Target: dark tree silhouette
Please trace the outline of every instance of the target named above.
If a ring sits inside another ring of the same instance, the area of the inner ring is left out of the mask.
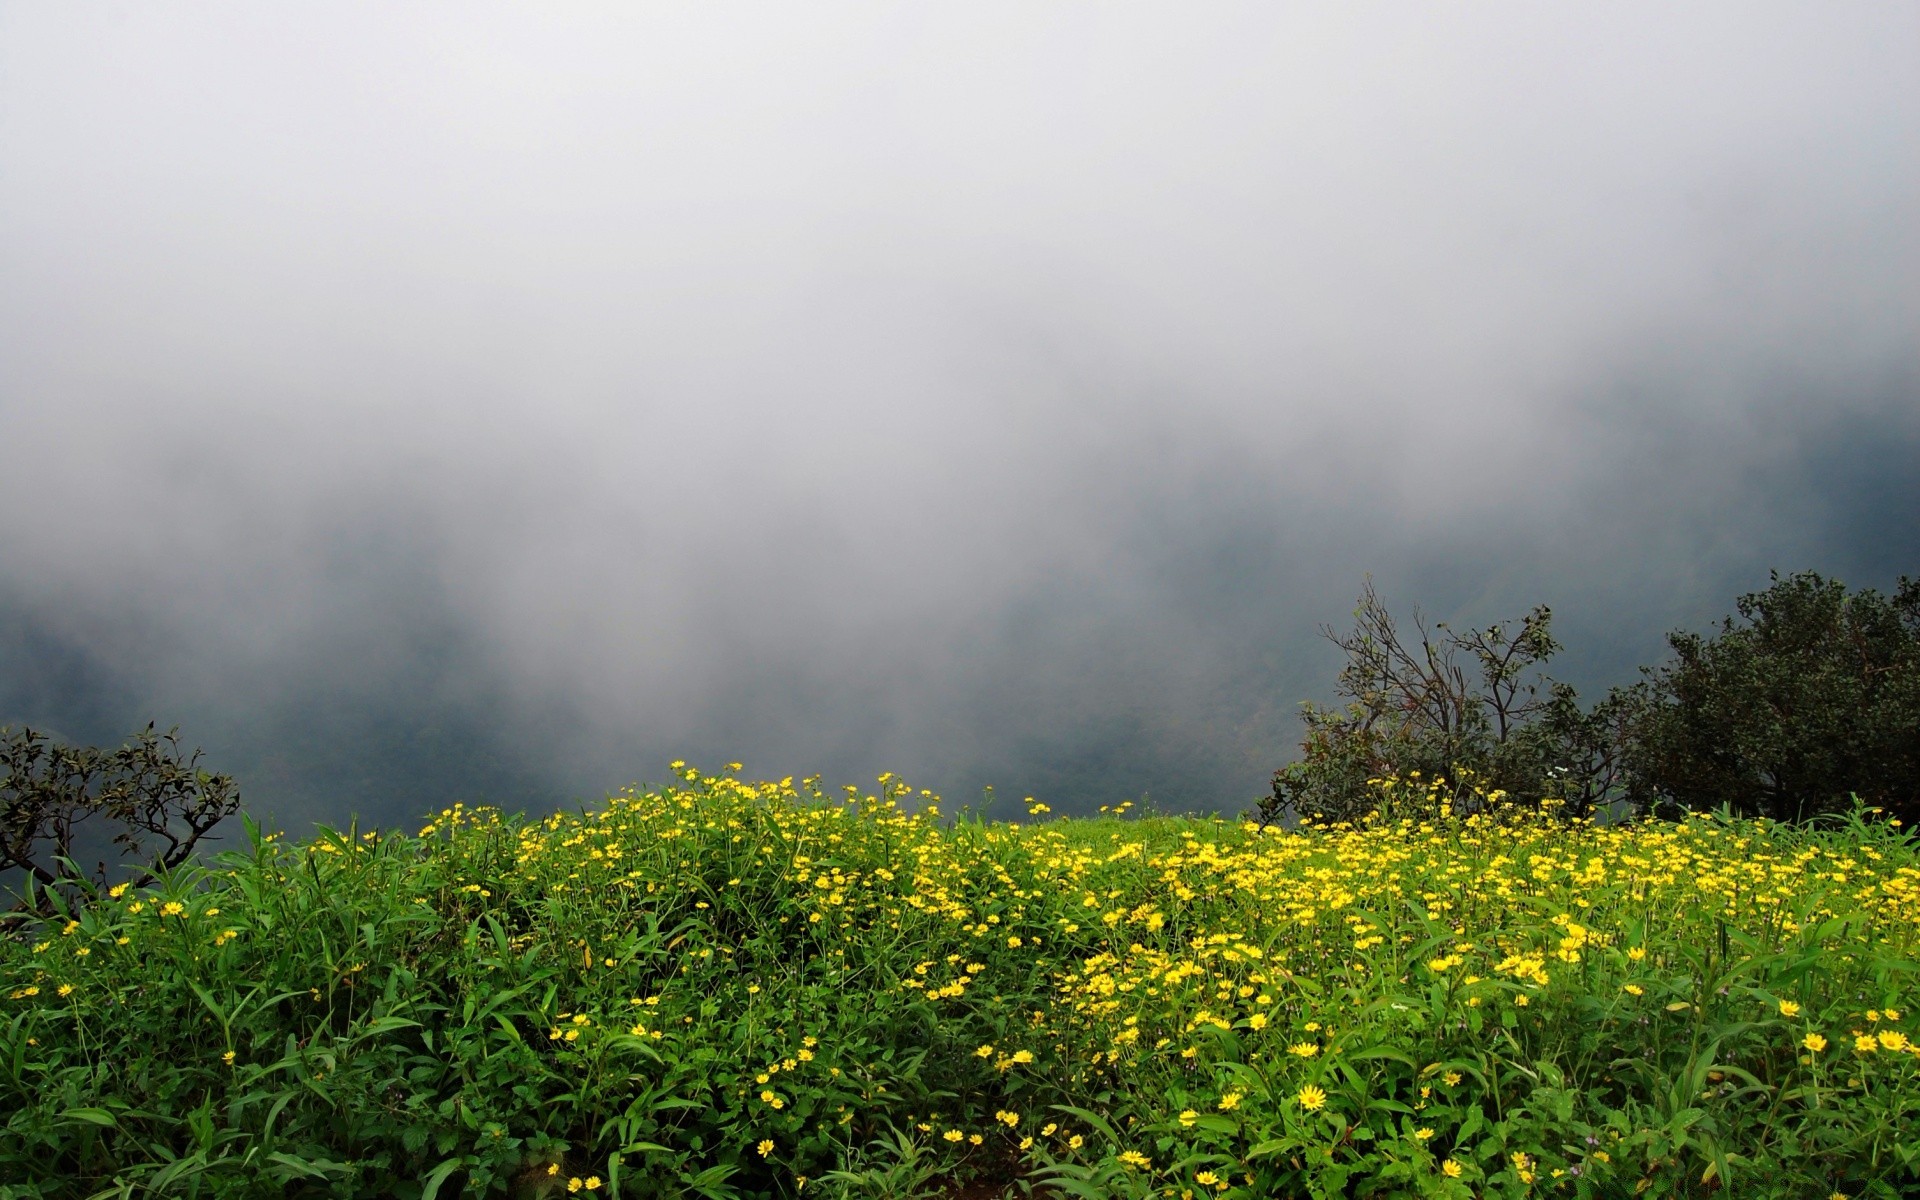
[[[138,886],[185,862],[216,825],[239,810],[239,797],[232,777],[199,769],[200,750],[183,755],[175,729],[159,734],[151,723],[117,749],[63,745],[30,728],[0,727],[0,875],[18,871],[26,875],[29,896],[80,874],[73,861],[80,832],[97,820],[115,828],[111,841],[122,861],[131,860],[141,872],[133,881]],[[95,874],[103,880],[108,870],[102,861]]]

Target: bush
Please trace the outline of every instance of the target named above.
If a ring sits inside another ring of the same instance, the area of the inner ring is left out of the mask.
[[[1414,611],[1414,639],[1405,638],[1368,581],[1362,591],[1352,634],[1322,631],[1348,658],[1337,683],[1343,707],[1302,706],[1306,730],[1300,758],[1274,773],[1271,795],[1259,803],[1260,819],[1270,823],[1288,813],[1331,821],[1356,821],[1374,810],[1381,797],[1371,781],[1392,777],[1424,783],[1399,795],[1425,796],[1459,814],[1555,799],[1573,816],[1583,816],[1619,798],[1624,784],[1622,752],[1637,697],[1622,693],[1590,711],[1582,710],[1573,689],[1543,676],[1539,667],[1561,648],[1551,634],[1551,610],[1543,604],[1518,620],[1458,633],[1443,622],[1429,628]]]
[[[1920,817],[1920,581],[1902,577],[1891,599],[1869,588],[1850,594],[1842,583],[1808,572],[1781,578],[1776,572],[1768,589],[1742,596],[1737,603],[1739,622],[1727,617],[1713,636],[1677,632],[1669,636],[1675,659],[1648,674],[1635,724],[1631,761],[1632,791],[1641,808],[1664,812],[1726,808],[1743,815],[1795,820],[1852,809],[1852,795],[1910,822]]]

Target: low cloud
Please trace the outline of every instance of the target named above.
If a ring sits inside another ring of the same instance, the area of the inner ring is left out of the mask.
[[[1172,807],[1240,807],[1291,749],[1297,700],[1328,693],[1334,664],[1314,628],[1341,621],[1367,571],[1390,601],[1479,622],[1554,603],[1577,680],[1598,687],[1659,656],[1664,629],[1714,618],[1774,568],[1816,567],[1879,587],[1916,566],[1920,161],[1911,9],[1737,6],[1689,10],[1485,8],[1439,20],[1362,6],[1312,21],[1257,6],[1199,16],[1125,7],[787,10],[207,9],[184,21],[117,7],[7,10],[0,34],[0,500],[0,716],[107,738],[157,715],[241,774],[250,802],[289,818],[397,820],[457,797],[542,806],[662,774],[668,757],[859,780],[888,768],[967,799],[985,785],[1080,806],[1147,793]]]

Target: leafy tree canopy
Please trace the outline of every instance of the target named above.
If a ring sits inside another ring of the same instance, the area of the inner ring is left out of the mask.
[[[1346,654],[1337,707],[1302,706],[1306,729],[1299,758],[1276,773],[1260,815],[1270,821],[1287,812],[1333,820],[1358,819],[1379,804],[1380,792],[1367,781],[1389,777],[1441,785],[1426,795],[1459,811],[1554,800],[1575,816],[1618,807],[1663,814],[1725,807],[1743,815],[1794,821],[1851,809],[1858,799],[1911,823],[1920,816],[1920,582],[1903,577],[1891,598],[1808,572],[1772,579],[1770,588],[1738,598],[1736,611],[1709,634],[1670,633],[1671,659],[1587,708],[1570,686],[1545,676],[1542,665],[1559,649],[1545,605],[1516,620],[1462,633],[1415,617],[1409,632],[1397,625],[1369,583],[1363,588],[1352,633],[1322,630]]]
[[[1769,589],[1740,597],[1736,611],[1711,635],[1676,632],[1669,637],[1674,659],[1647,674],[1651,702],[1638,724],[1632,765],[1646,806],[1712,810],[1724,805],[1741,814],[1792,820],[1849,809],[1854,795],[1910,822],[1920,815],[1920,580],[1902,578],[1891,598],[1868,588],[1850,593],[1842,583],[1810,572],[1774,578]]]

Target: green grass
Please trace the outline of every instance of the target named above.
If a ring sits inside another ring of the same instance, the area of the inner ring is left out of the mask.
[[[1920,1051],[1910,1049],[1920,928],[1920,856],[1898,830],[1858,820],[1817,831],[1707,819],[1638,828],[1477,820],[1286,832],[1205,819],[942,822],[892,780],[869,797],[690,773],[675,785],[537,822],[457,808],[416,836],[329,831],[301,844],[251,834],[248,847],[134,893],[78,896],[68,912],[0,942],[0,1197],[593,1195],[741,1197],[933,1195],[969,1180],[1093,1197],[1900,1196],[1920,1188]]]

